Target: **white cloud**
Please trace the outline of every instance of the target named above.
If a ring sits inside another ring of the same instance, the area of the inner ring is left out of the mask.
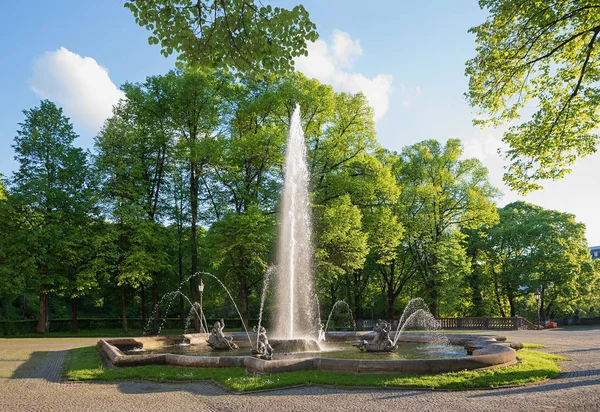
[[[596,190],[597,178],[600,174],[600,152],[578,160],[573,169],[572,173],[557,181],[546,181],[542,183],[545,189],[522,196],[512,191],[503,183],[502,179],[507,163],[498,152],[498,149],[505,150],[506,146],[501,140],[503,130],[480,130],[476,129],[470,139],[464,139],[464,157],[477,157],[488,169],[490,174],[489,180],[505,194],[498,203],[502,206],[514,201],[521,200],[541,206],[545,208],[574,214],[577,221],[586,223],[586,235],[590,245],[600,245],[600,221],[597,217],[596,205],[600,204],[600,191]]]
[[[70,117],[75,127],[92,134],[98,133],[105,119],[112,115],[112,106],[125,96],[110,79],[107,69],[98,64],[94,58],[81,56],[62,47],[56,51],[44,53],[33,62],[33,73],[30,83],[33,91],[42,98],[51,100],[62,106],[66,115]]]
[[[388,110],[393,78],[392,74],[380,74],[371,78],[359,73],[350,72],[355,58],[361,56],[363,52],[359,40],[353,40],[349,34],[336,29],[332,35],[331,46],[324,40],[319,40],[308,44],[308,56],[299,57],[296,62],[296,68],[309,77],[318,79],[322,83],[330,84],[337,90],[352,93],[363,92],[374,110],[375,121],[382,119]]]

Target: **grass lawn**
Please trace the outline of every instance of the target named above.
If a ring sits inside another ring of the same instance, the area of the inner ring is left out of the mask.
[[[169,366],[144,366],[109,369],[104,368],[95,347],[91,346],[71,350],[70,363],[64,373],[69,380],[96,380],[111,381],[125,379],[140,379],[160,381],[199,380],[214,380],[230,390],[241,392],[305,384],[322,384],[348,386],[396,387],[438,389],[450,389],[487,388],[535,382],[558,376],[559,368],[556,362],[566,359],[555,355],[524,349],[518,353],[519,364],[510,367],[479,371],[468,371],[431,375],[363,375],[314,371],[293,372],[269,375],[254,375],[241,368],[214,368],[210,369],[192,368],[180,368]]]
[[[546,346],[542,344],[534,343],[523,343],[524,348],[529,349],[535,349],[542,348],[546,348]]]

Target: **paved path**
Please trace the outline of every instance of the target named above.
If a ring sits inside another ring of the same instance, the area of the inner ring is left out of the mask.
[[[572,360],[561,364],[563,372],[560,378],[538,385],[506,389],[453,392],[402,390],[346,390],[317,387],[305,387],[242,395],[231,394],[208,382],[162,384],[147,382],[84,383],[64,382],[60,380],[61,369],[68,349],[75,347],[93,345],[98,339],[0,339],[0,411],[162,411],[166,410],[205,411],[235,411],[252,410],[285,411],[315,410],[324,411],[357,410],[448,411],[545,411],[549,410],[570,411],[600,411],[600,328],[573,328],[556,330],[505,332],[510,340],[545,344],[548,352],[560,354]]]

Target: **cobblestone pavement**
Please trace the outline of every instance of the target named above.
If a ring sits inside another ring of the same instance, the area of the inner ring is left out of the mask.
[[[54,339],[0,339],[0,411],[161,411],[166,410],[223,411],[268,410],[272,411],[301,410],[336,411],[342,410],[465,411],[545,411],[549,410],[570,411],[600,411],[600,328],[571,328],[554,330],[503,332],[510,340],[546,344],[546,351],[562,355],[572,360],[560,364],[563,372],[560,378],[537,385],[504,389],[450,392],[388,389],[363,389],[347,390],[319,387],[301,387],[242,395],[229,394],[213,384],[205,382],[164,384],[148,382],[82,383],[60,381],[61,370],[68,348],[92,345],[98,340],[93,338],[79,339],[58,338]]]

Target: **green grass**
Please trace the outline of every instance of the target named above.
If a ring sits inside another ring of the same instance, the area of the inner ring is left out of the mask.
[[[534,343],[523,343],[524,348],[529,349],[537,349],[546,348],[546,346],[542,344]]]
[[[524,349],[518,353],[519,364],[510,367],[479,371],[468,371],[431,375],[363,375],[314,371],[293,372],[269,375],[254,375],[241,368],[181,368],[156,365],[107,369],[103,367],[95,347],[84,347],[71,350],[71,362],[65,373],[68,380],[95,380],[110,381],[126,379],[141,379],[158,381],[201,380],[214,380],[230,390],[241,392],[305,384],[321,384],[345,386],[401,387],[409,388],[448,389],[490,388],[509,385],[517,385],[544,380],[558,376],[559,368],[556,362],[566,359],[555,355]]]

